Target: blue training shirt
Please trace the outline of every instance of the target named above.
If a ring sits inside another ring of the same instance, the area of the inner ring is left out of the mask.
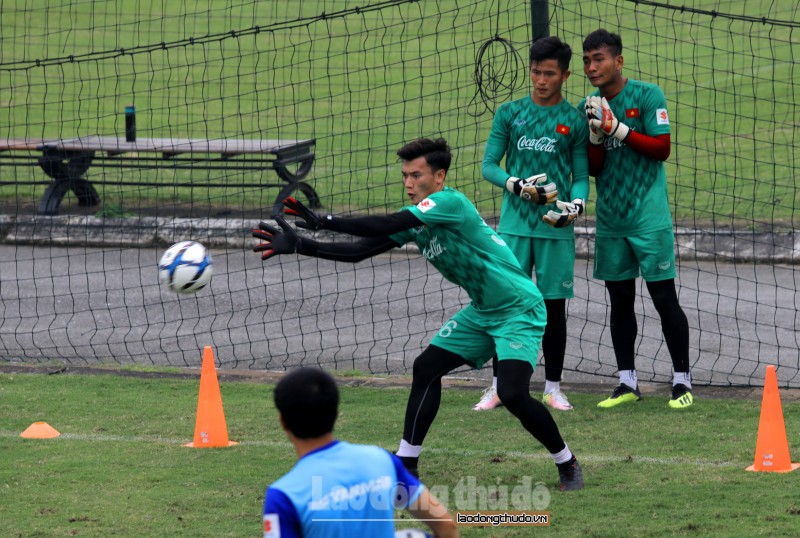
[[[418,498],[424,487],[419,480],[408,472],[396,456],[379,447],[353,444],[335,441],[303,456],[288,473],[267,488],[264,503],[264,538],[324,537],[337,538],[368,536],[394,538],[394,508],[406,508]]]

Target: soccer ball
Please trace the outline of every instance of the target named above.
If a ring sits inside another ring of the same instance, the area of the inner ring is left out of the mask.
[[[205,246],[200,243],[192,241],[183,241],[173,245],[164,253],[159,262],[159,281],[172,291],[183,294],[191,294],[203,288],[210,282],[212,274],[212,258]]]

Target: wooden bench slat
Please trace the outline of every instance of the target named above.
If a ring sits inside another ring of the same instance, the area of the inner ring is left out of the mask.
[[[221,139],[215,140],[180,138],[140,138],[133,142],[128,142],[121,138],[115,137],[88,136],[79,138],[45,141],[41,143],[58,149],[72,151],[104,151],[117,154],[127,152],[144,152],[177,154],[182,153],[209,153],[232,154],[278,153],[300,147],[308,147],[314,144],[313,140],[232,139]]]

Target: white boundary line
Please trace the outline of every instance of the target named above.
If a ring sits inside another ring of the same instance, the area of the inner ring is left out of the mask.
[[[666,458],[635,455],[617,456],[609,456],[580,453],[580,461],[599,463],[631,463],[664,465],[668,466],[677,465],[688,465],[698,467],[741,467],[749,464],[729,461],[710,460],[699,458]],[[429,454],[454,455],[466,457],[484,457],[501,456],[534,460],[542,460],[551,458],[543,449],[533,445],[531,452],[524,452],[513,450],[479,450],[456,448],[451,449],[437,448],[425,448],[424,452]],[[69,440],[99,442],[159,443],[174,445],[183,445],[192,441],[191,437],[180,439],[165,438],[154,436],[132,436],[93,434],[79,434],[64,433],[51,441]],[[237,446],[250,446],[273,447],[290,450],[293,446],[287,441],[253,440],[255,441],[239,441]],[[0,430],[0,437],[10,438],[19,436],[19,432],[12,432],[5,430]]]

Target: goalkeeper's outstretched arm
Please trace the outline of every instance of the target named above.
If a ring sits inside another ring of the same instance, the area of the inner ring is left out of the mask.
[[[296,223],[300,227],[313,230],[325,229],[364,238],[355,242],[342,242],[324,243],[298,236],[294,229],[280,215],[275,219],[280,229],[263,222],[251,234],[262,241],[252,250],[261,253],[263,261],[277,254],[297,253],[318,258],[355,263],[395,248],[401,246],[389,236],[424,224],[411,211],[402,211],[388,215],[345,218],[336,218],[331,215],[321,216],[292,197],[284,201],[288,213],[303,218]]]
[[[290,197],[284,200],[287,214],[298,216],[304,220],[296,222],[298,227],[314,230],[324,229],[337,232],[345,233],[359,237],[386,237],[416,227],[424,225],[412,212],[403,210],[393,214],[378,216],[346,217],[335,217],[331,215],[320,215],[297,200]]]
[[[324,243],[302,237],[297,253],[318,258],[345,262],[356,263],[398,247],[399,245],[387,236],[378,238],[364,238],[356,242],[342,242]]]
[[[252,249],[256,252],[261,253],[262,260],[266,260],[275,255],[295,253],[325,259],[355,263],[400,246],[399,244],[387,236],[364,238],[355,242],[339,242],[325,243],[298,236],[294,229],[288,224],[282,216],[277,216],[276,221],[280,228],[276,228],[265,222],[261,222],[258,229],[253,230],[252,236],[262,241]]]
[[[389,215],[350,217],[333,217],[327,220],[325,228],[332,231],[350,234],[359,237],[384,237],[423,225],[421,221],[410,211],[403,210]]]

